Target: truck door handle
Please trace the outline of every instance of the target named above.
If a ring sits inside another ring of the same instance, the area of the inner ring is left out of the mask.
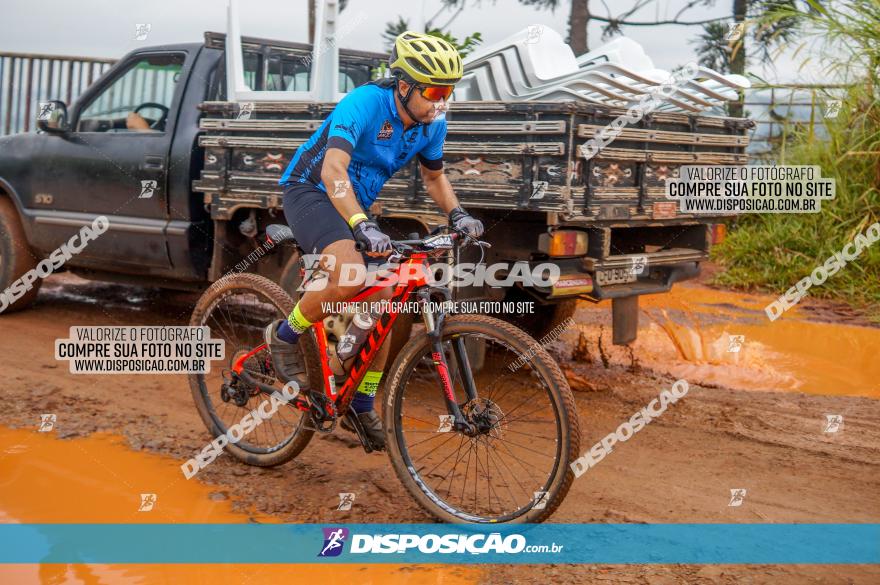
[[[164,162],[165,160],[163,156],[151,155],[146,155],[144,161],[141,166],[141,170],[164,170]]]

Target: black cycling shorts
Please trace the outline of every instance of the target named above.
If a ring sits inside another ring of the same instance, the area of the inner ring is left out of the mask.
[[[332,204],[327,194],[310,183],[290,183],[284,187],[283,206],[285,217],[299,246],[305,254],[320,254],[328,245],[341,240],[355,240],[349,226]],[[377,264],[384,262],[385,258],[368,257],[365,253],[363,257],[366,263]]]

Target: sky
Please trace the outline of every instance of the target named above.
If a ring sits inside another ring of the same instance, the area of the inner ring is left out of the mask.
[[[0,51],[118,58],[133,49],[148,45],[202,40],[205,30],[226,31],[226,0],[74,0],[0,0]],[[516,0],[468,0],[465,8],[453,21],[449,28],[459,39],[477,30],[483,34],[484,44],[492,44],[532,24],[541,24],[553,28],[564,37],[567,31],[568,0],[560,0],[560,8],[553,12],[524,5]],[[384,51],[381,35],[386,23],[402,15],[415,28],[426,18],[431,18],[443,4],[438,0],[350,0],[338,26],[356,21],[340,44],[344,47]],[[307,40],[307,0],[239,0],[241,29],[244,35],[303,42]],[[696,58],[694,45],[688,42],[700,32],[701,27],[661,26],[657,27],[624,27],[624,34],[641,43],[658,68],[672,69]],[[789,57],[782,55],[775,60],[776,69],[755,63],[750,69],[765,79],[773,81],[815,81],[808,72],[799,71]],[[632,17],[641,20],[654,20],[658,17],[672,17],[688,0],[656,0]],[[733,0],[716,0],[713,6],[693,9],[687,13],[687,20],[701,20],[729,15]],[[606,5],[612,6],[616,15],[633,5],[634,0],[592,0],[590,6],[593,13],[606,14]],[[600,23],[593,22],[588,32],[591,50],[602,45]],[[152,28],[146,41],[135,41],[135,25],[148,22]],[[435,22],[441,24],[449,20],[450,12],[442,12]]]

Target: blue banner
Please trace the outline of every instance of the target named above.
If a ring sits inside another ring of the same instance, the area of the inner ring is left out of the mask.
[[[494,563],[717,564],[880,564],[880,524],[548,524],[524,525],[360,524],[5,524],[0,525],[0,563],[380,563],[442,563],[457,564]]]

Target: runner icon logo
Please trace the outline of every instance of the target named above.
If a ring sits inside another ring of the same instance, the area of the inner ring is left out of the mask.
[[[338,493],[340,502],[337,508],[340,511],[344,511],[351,510],[355,497],[355,493]]]
[[[139,512],[147,512],[152,511],[156,503],[157,498],[156,494],[146,493],[141,494],[141,501],[140,505],[138,509]]]
[[[453,430],[455,415],[439,415],[440,423],[437,432],[449,432]]]
[[[740,352],[745,340],[745,335],[728,335],[728,352],[733,353],[738,353]]]
[[[737,489],[731,489],[731,498],[728,507],[738,507],[742,505],[746,496],[747,490],[742,488]]]
[[[57,420],[57,416],[54,414],[40,414],[41,420],[38,432],[48,432],[52,431]]]
[[[842,429],[843,423],[843,416],[834,414],[826,414],[826,423],[823,430],[824,433],[835,433]]]
[[[141,199],[148,199],[152,198],[157,187],[157,180],[141,180],[141,191],[138,198]]]
[[[349,534],[349,529],[342,527],[338,528],[323,528],[324,537],[322,549],[319,554],[318,557],[334,557],[339,556],[342,552],[344,547],[344,543]]]

